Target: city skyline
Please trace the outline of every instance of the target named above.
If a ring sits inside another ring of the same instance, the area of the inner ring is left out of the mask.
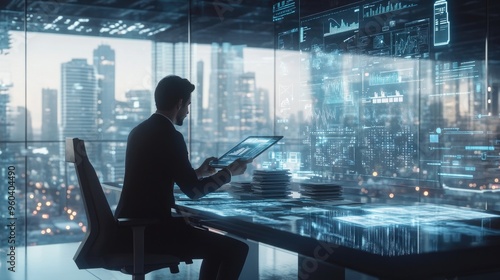
[[[26,202],[23,206],[30,219],[29,233],[37,237],[30,240],[31,244],[44,244],[52,242],[54,235],[71,240],[78,240],[85,230],[84,216],[77,214],[84,212],[77,186],[77,178],[65,161],[65,143],[61,139],[76,137],[88,140],[86,149],[102,182],[123,182],[126,138],[132,128],[150,115],[153,107],[153,86],[145,84],[141,77],[135,77],[141,84],[138,88],[124,86],[121,93],[118,87],[125,78],[118,75],[119,68],[124,66],[119,59],[120,45],[95,40],[82,47],[77,53],[65,54],[55,60],[53,53],[32,63],[37,67],[26,65],[27,89],[27,105],[15,79],[17,74],[9,70],[14,56],[1,56],[2,61],[11,63],[2,64],[2,78],[8,77],[12,86],[5,87],[1,96],[7,122],[1,127],[6,129],[4,141],[20,142],[27,139],[34,142],[25,150],[20,145],[7,143],[1,150],[2,160],[20,169],[23,165],[22,154],[28,154],[28,162],[25,166],[28,176],[18,184],[27,184]],[[192,165],[199,165],[201,160],[219,153],[237,137],[242,137],[244,133],[259,131],[267,133],[272,131],[272,111],[265,108],[274,106],[269,97],[271,91],[257,86],[258,75],[245,65],[245,46],[215,43],[198,49],[185,44],[158,43],[156,50],[148,48],[145,58],[131,70],[144,75],[152,74],[148,78],[159,78],[170,73],[184,76],[192,75],[191,81],[200,86],[193,96],[196,100],[191,112],[189,124],[178,129],[191,128],[190,139],[195,139],[195,151],[190,153]],[[25,137],[24,133],[32,128],[30,124],[41,117],[40,132],[45,135]],[[211,104],[209,108],[200,108],[201,99],[220,100],[220,96],[226,96],[223,108]],[[218,122],[222,124],[223,137],[213,144],[214,138],[206,139],[206,134],[213,131]],[[28,62],[31,56],[47,47],[41,44],[26,52]],[[248,60],[255,68],[259,60],[255,55]],[[47,224],[44,220],[65,225],[63,229]],[[192,61],[197,61],[193,69],[188,70],[185,66]],[[212,120],[206,111],[215,109]],[[233,73],[222,77],[216,73]],[[112,111],[109,115],[102,114],[103,110]],[[58,43],[58,48],[50,50],[57,53],[61,47]],[[37,110],[41,112],[40,116],[28,117],[35,115]],[[225,48],[225,52],[219,52],[218,47]],[[226,86],[224,90],[219,90],[222,83]],[[144,65],[152,67],[145,72]],[[273,75],[268,75],[268,80],[272,81]],[[17,67],[18,72],[24,67]],[[45,79],[46,83],[39,81]]]
[[[154,90],[151,58],[152,42],[144,40],[122,39],[62,35],[56,34],[27,33],[26,40],[23,32],[11,32],[12,47],[7,54],[0,56],[0,81],[6,84],[13,84],[9,91],[11,107],[19,106],[26,107],[31,114],[34,135],[40,134],[42,119],[42,90],[47,89],[56,89],[59,98],[61,89],[60,72],[61,64],[68,62],[75,58],[86,59],[88,64],[93,64],[93,51],[101,45],[109,45],[116,53],[116,73],[115,96],[117,101],[124,101],[126,92],[132,90]],[[273,75],[273,67],[263,67],[262,63],[272,65],[273,51],[266,49],[244,48],[246,60],[245,65],[245,72],[255,72],[259,88],[264,88],[272,92],[274,88]],[[193,50],[192,67],[196,67],[196,61],[203,61],[205,74],[209,72],[210,66],[210,45],[194,45]],[[203,107],[208,106],[208,86],[205,86],[203,94]],[[209,85],[209,77],[204,75],[204,85]],[[191,70],[191,75],[195,76],[195,70]],[[30,63],[25,67],[25,59]],[[28,85],[25,91],[25,84]]]
[[[23,33],[13,31],[11,36],[13,44],[9,54],[1,56],[0,80],[4,83],[13,83],[10,92],[11,106],[27,106],[27,110],[31,112],[34,129],[39,130],[41,126],[41,111],[42,89],[56,89],[59,97],[61,89],[60,70],[61,64],[68,62],[75,58],[86,59],[89,64],[93,64],[93,50],[102,44],[108,44],[116,50],[116,58],[121,65],[117,69],[116,98],[124,101],[125,92],[132,89],[148,89],[148,75],[151,70],[149,54],[150,50],[150,41],[87,37],[77,36],[67,36],[52,34],[28,33],[27,40],[28,40],[27,49],[23,47],[15,48],[20,45],[24,47],[24,40]],[[25,105],[25,82],[29,85],[26,89],[27,101]],[[25,56],[29,63],[25,70],[24,65]]]

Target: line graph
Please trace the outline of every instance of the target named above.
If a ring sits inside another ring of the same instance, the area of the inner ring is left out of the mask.
[[[394,47],[394,54],[397,56],[411,56],[418,55],[429,52],[429,25],[428,20],[421,20],[413,22],[407,23],[405,27],[405,31],[400,32],[395,34]]]

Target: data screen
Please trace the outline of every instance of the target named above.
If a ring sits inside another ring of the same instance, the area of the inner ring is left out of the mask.
[[[381,0],[323,4],[297,0],[293,5],[301,8],[276,21],[276,77],[277,131],[287,142],[288,149],[281,154],[285,166],[308,180],[341,182],[345,186],[351,186],[391,193],[395,187],[408,187],[412,190],[434,189],[430,194],[468,196],[470,192],[493,193],[498,190],[499,138],[498,89],[491,85],[499,82],[492,75],[499,59],[498,53],[486,53],[484,34],[488,11],[481,1],[387,1]],[[472,13],[486,16],[476,18]]]

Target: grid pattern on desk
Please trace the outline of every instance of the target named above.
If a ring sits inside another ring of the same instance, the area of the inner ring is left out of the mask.
[[[337,217],[335,219],[349,223],[355,224],[362,227],[368,227],[398,225],[413,225],[438,222],[441,221],[451,221],[466,220],[481,219],[496,218],[500,217],[499,215],[466,209],[434,205],[417,205],[415,206],[403,206],[368,208],[364,210],[369,213],[365,215],[357,215]]]

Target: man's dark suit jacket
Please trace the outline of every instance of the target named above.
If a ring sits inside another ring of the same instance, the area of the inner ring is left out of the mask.
[[[191,198],[200,197],[218,188],[231,180],[231,175],[227,170],[223,169],[209,177],[198,179],[196,174],[189,160],[187,148],[182,134],[176,130],[172,122],[164,116],[159,114],[154,114],[149,118],[133,129],[129,135],[127,143],[125,166],[125,175],[122,193],[115,213],[115,217],[146,218],[158,218],[165,221],[171,218],[171,210],[175,203],[173,192],[174,181],[186,195]]]

